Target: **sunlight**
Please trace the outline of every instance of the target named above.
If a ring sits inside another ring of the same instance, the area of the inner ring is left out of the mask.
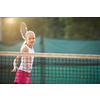
[[[8,23],[13,24],[14,23],[14,19],[13,18],[9,18],[7,19]]]

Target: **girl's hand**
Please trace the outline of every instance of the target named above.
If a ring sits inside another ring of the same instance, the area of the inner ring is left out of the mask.
[[[11,72],[15,72],[19,69],[17,68],[18,67],[14,68],[13,69]]]

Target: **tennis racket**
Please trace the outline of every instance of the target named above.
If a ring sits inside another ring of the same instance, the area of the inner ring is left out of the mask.
[[[25,40],[25,35],[28,30],[26,24],[23,22],[21,22],[20,26],[20,30],[22,38]]]

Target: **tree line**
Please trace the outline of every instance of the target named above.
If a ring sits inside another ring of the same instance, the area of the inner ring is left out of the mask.
[[[2,40],[6,42],[10,42],[23,40],[22,39],[20,33],[20,24],[21,22],[25,22],[28,28],[28,30],[31,30],[35,32],[36,36],[37,37],[41,35],[39,34],[43,33],[44,36],[50,38],[68,39],[100,39],[100,18],[98,17],[13,17],[14,21],[13,23],[9,23],[6,21],[10,18],[6,17],[4,18],[2,18]]]

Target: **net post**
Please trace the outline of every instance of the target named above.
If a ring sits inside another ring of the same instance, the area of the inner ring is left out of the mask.
[[[44,72],[44,59],[45,58],[41,57],[41,76],[40,83],[43,84],[45,83]],[[41,33],[40,36],[40,41],[41,49],[41,53],[44,53],[44,44],[43,37],[43,33]]]

